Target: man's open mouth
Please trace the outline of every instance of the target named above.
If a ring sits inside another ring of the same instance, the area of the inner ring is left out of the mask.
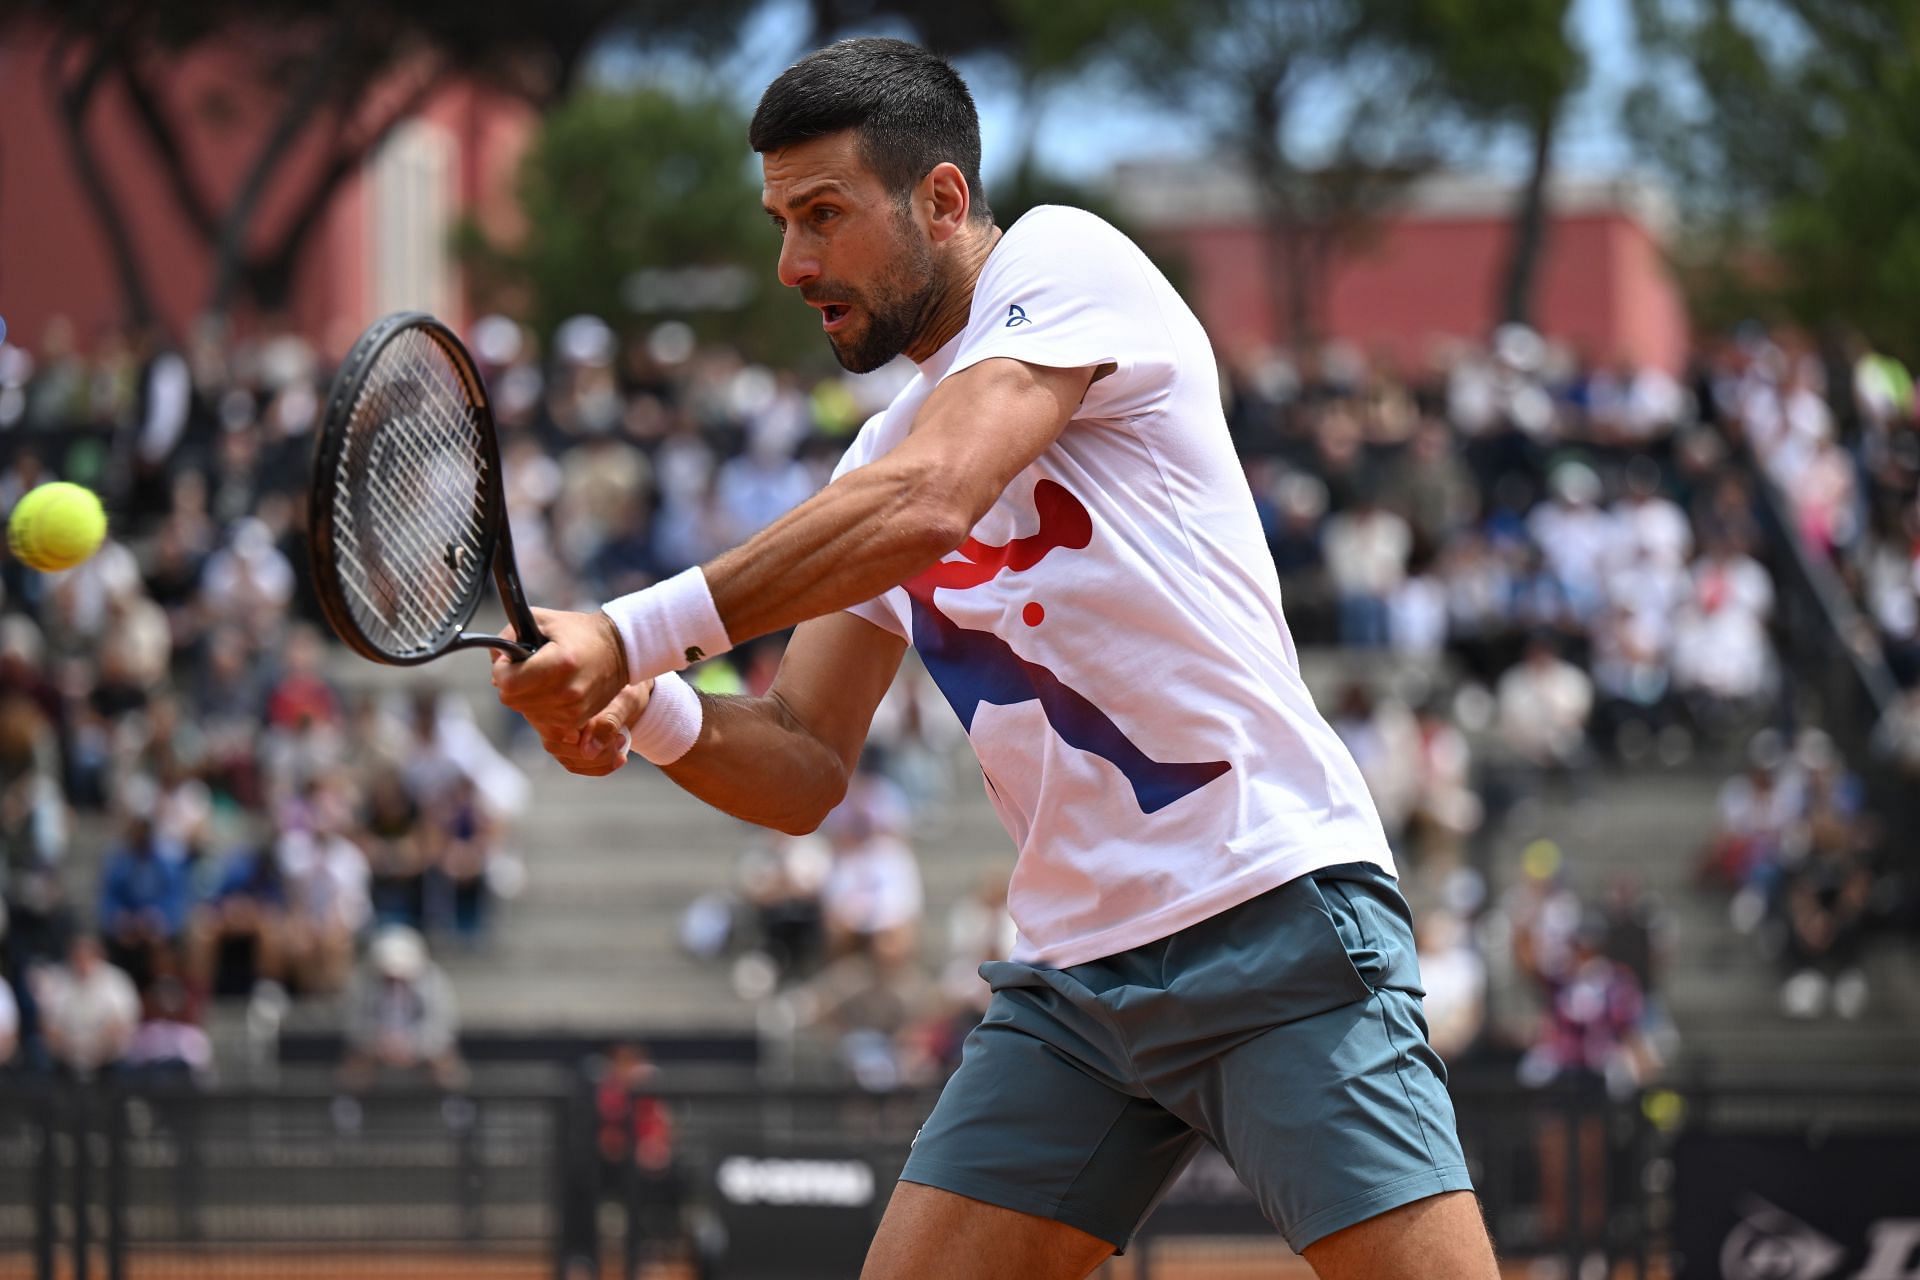
[[[840,303],[828,303],[822,305],[823,328],[830,331],[838,327],[841,322],[850,314],[851,308],[848,304]]]

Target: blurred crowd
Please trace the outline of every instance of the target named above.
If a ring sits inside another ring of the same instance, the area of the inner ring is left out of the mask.
[[[427,944],[476,945],[485,933],[490,899],[516,879],[507,826],[526,801],[527,781],[474,724],[464,701],[422,684],[388,698],[338,688],[308,577],[305,537],[307,458],[325,370],[305,342],[285,335],[233,344],[204,333],[182,353],[146,335],[103,334],[83,358],[68,325],[52,322],[33,351],[0,346],[0,509],[40,482],[61,477],[94,487],[108,502],[111,539],[89,562],[63,573],[40,575],[9,559],[0,571],[0,889],[5,909],[0,989],[11,1031],[0,1056],[36,1070],[204,1075],[213,1060],[204,1022],[210,1001],[246,1002],[250,1018],[276,1022],[294,998],[338,996],[351,1078],[373,1062],[446,1072],[444,1029],[454,1017]]]
[[[1821,364],[1755,333],[1705,350],[1687,375],[1593,361],[1512,325],[1484,344],[1453,343],[1416,371],[1342,347],[1238,354],[1223,364],[1223,392],[1299,645],[1349,655],[1322,704],[1370,784],[1418,906],[1445,1033],[1483,1039],[1488,973],[1517,972],[1537,993],[1521,1046],[1536,1077],[1577,1069],[1607,1079],[1659,1057],[1654,947],[1617,922],[1655,914],[1637,889],[1569,909],[1557,873],[1497,884],[1496,833],[1550,790],[1586,804],[1601,770],[1726,755],[1787,714],[1787,682],[1769,633],[1775,594],[1743,446],[1787,496],[1799,534],[1857,593],[1896,674],[1916,677],[1916,442],[1911,379],[1885,358],[1860,352],[1848,432],[1825,402]],[[457,699],[424,687],[383,699],[337,688],[306,567],[306,462],[329,371],[309,344],[284,332],[245,342],[199,330],[177,351],[147,335],[97,335],[87,356],[58,322],[29,350],[0,346],[0,511],[49,477],[88,483],[108,496],[114,538],[81,569],[41,576],[8,561],[0,578],[0,840],[4,840],[5,975],[20,1059],[82,1072],[145,1061],[136,1043],[203,1070],[196,1028],[208,1001],[343,993],[352,1078],[394,1065],[454,1077],[452,996],[434,954],[485,939],[490,901],[519,880],[510,833],[529,786]],[[485,316],[467,334],[496,404],[517,556],[531,597],[584,608],[704,560],[765,526],[823,484],[853,431],[899,387],[902,371],[812,379],[755,365],[671,322],[625,339],[593,316],[568,320],[545,345],[509,318]],[[816,836],[756,842],[728,890],[693,903],[682,929],[689,950],[731,965],[735,986],[777,1025],[820,1031],[846,1069],[873,1087],[938,1075],[985,998],[973,969],[1012,943],[999,872],[930,928],[912,838],[945,812],[964,741],[935,688],[911,666],[877,716],[873,747],[847,800]],[[1843,961],[1810,961],[1807,900],[1852,902],[1852,888],[1794,889],[1835,845],[1868,859],[1872,831],[1841,783],[1773,778],[1796,795],[1798,831],[1832,827],[1808,815],[1854,804],[1849,835],[1763,840],[1710,859],[1745,920],[1782,922],[1796,973],[1815,968],[1839,991]],[[775,636],[697,669],[696,682],[716,691],[765,689],[783,643]],[[1920,760],[1920,701],[1883,736]],[[72,856],[87,831],[111,834],[105,861]],[[1568,1026],[1562,1007],[1601,1013],[1613,1034]]]

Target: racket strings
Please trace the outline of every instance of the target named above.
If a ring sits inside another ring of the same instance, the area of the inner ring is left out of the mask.
[[[387,652],[407,654],[431,651],[463,623],[478,582],[490,566],[484,519],[488,495],[487,456],[466,383],[439,344],[422,332],[408,331],[387,343],[368,370],[350,416],[336,474],[336,559],[351,611],[368,639]]]

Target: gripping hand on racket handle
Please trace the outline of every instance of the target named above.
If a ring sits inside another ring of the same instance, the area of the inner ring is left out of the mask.
[[[534,608],[535,623],[548,641],[525,660],[516,662],[495,650],[491,678],[502,704],[524,716],[545,741],[572,741],[588,722],[600,716],[628,686],[625,651],[611,620],[603,613],[584,613]],[[511,623],[501,634],[514,637]]]
[[[648,680],[624,687],[607,706],[578,731],[558,737],[541,736],[543,748],[568,771],[582,776],[601,777],[623,768],[630,755],[632,726],[639,720],[649,701],[653,682]]]

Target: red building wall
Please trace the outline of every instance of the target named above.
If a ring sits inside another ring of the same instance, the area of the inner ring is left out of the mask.
[[[56,314],[74,321],[83,345],[124,318],[122,294],[106,239],[76,177],[46,79],[49,40],[17,27],[0,46],[0,301],[0,311],[15,338],[31,350]],[[184,335],[205,305],[213,284],[213,255],[173,201],[162,169],[143,140],[125,90],[110,77],[96,93],[85,124],[101,169],[114,189],[161,322],[176,336]],[[215,47],[171,66],[160,87],[172,111],[185,122],[183,146],[217,206],[235,192],[273,119],[274,98],[238,75],[234,51]],[[285,317],[235,316],[241,328],[285,323],[337,353],[369,319],[369,211],[365,179],[357,175],[344,181],[308,242]],[[457,144],[449,208],[479,210],[487,223],[509,221],[511,170],[535,123],[526,105],[461,82],[450,82],[426,101],[417,117],[439,124]],[[269,187],[254,223],[254,244],[271,242],[326,159],[323,129],[309,130]],[[405,93],[398,81],[380,92]]]
[[[1409,214],[1391,220],[1366,242],[1338,254],[1329,284],[1324,322],[1329,335],[1411,367],[1424,363],[1447,338],[1483,339],[1496,324],[1511,230],[1506,218]],[[1676,371],[1684,360],[1690,333],[1684,304],[1654,235],[1626,210],[1553,216],[1546,252],[1536,278],[1536,323],[1544,332],[1591,359],[1655,364]],[[1251,223],[1220,222],[1156,228],[1155,240],[1185,263],[1187,294],[1224,355],[1279,344],[1284,308],[1274,306],[1274,279],[1263,237]]]

